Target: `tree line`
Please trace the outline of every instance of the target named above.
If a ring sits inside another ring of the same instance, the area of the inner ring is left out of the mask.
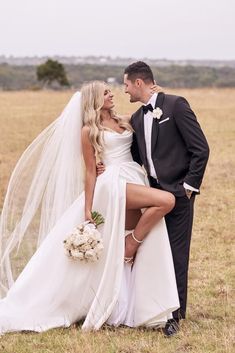
[[[118,66],[82,64],[76,65],[63,65],[58,62],[48,59],[47,63],[38,66],[14,66],[6,64],[0,64],[0,89],[5,90],[38,89],[49,86],[56,89],[61,89],[61,87],[65,87],[79,88],[85,82],[92,80],[98,80],[109,81],[118,84],[122,84],[124,67]],[[231,67],[214,68],[212,67],[201,67],[189,65],[187,66],[179,66],[174,65],[163,67],[152,67],[155,78],[158,84],[164,87],[181,88],[219,87],[235,87],[235,69]],[[52,62],[50,69],[48,73],[48,61]]]

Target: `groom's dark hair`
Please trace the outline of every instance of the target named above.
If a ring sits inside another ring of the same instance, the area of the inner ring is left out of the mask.
[[[127,74],[128,81],[129,80],[133,82],[138,78],[142,79],[145,83],[154,83],[154,80],[153,73],[149,65],[148,65],[144,62],[140,61],[136,61],[138,62],[135,62],[130,65],[125,69],[124,74]]]

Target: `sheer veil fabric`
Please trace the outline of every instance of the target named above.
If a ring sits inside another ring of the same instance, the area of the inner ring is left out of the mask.
[[[81,145],[81,133],[82,123],[80,111],[80,92],[76,92],[72,97],[60,116],[39,135],[28,147],[19,160],[12,174],[9,184],[1,215],[0,226],[0,297],[4,296],[14,281],[14,277],[13,272],[16,276],[20,272],[21,268],[16,272],[19,262],[23,256],[29,259],[35,250],[41,243],[63,213],[73,202],[79,195],[83,189],[83,182],[84,176]],[[27,230],[29,235],[23,246],[24,250],[23,254],[17,251],[24,238],[27,238]],[[16,259],[11,261],[11,254]],[[15,262],[13,270],[11,264]]]

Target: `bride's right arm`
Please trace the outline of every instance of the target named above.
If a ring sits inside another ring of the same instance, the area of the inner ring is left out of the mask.
[[[85,220],[92,220],[92,216],[91,215],[93,199],[94,192],[96,180],[96,164],[95,151],[90,141],[89,134],[89,127],[85,126],[82,129],[82,147],[84,160],[86,168],[85,177]]]

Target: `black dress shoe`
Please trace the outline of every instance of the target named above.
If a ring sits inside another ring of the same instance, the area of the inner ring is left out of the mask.
[[[172,319],[168,320],[166,324],[164,330],[163,328],[163,332],[166,337],[170,337],[178,333],[179,329],[179,320],[177,319]]]

